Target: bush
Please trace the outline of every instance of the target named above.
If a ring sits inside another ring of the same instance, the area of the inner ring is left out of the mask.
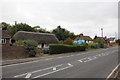
[[[90,48],[94,48],[95,49],[99,47],[98,43],[89,43],[88,46]]]
[[[38,43],[36,41],[32,40],[25,40],[24,43],[25,49],[26,47],[26,52],[28,53],[30,57],[35,57],[36,56],[36,52]]]
[[[88,48],[88,43],[83,43],[79,45],[84,46],[86,47],[84,48]]]
[[[101,39],[98,39],[93,42],[98,43],[99,47],[100,48],[104,48],[104,45],[105,41]]]
[[[64,39],[64,44],[73,45],[73,40],[69,38],[65,40]]]
[[[50,44],[50,49],[49,53],[52,54],[57,54],[70,52],[83,51],[85,51],[86,47],[81,45],[72,45],[58,44]]]
[[[16,43],[17,46],[24,46],[24,40],[17,40]]]

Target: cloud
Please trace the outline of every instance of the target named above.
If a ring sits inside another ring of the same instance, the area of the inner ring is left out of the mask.
[[[118,25],[117,27],[118,21],[117,23],[118,13],[118,6],[117,2],[94,2],[81,2],[77,0],[39,0],[41,1],[33,0],[15,0],[7,1],[9,0],[6,0],[2,1],[2,16],[1,14],[2,19],[0,20],[13,23],[14,21],[23,22],[27,23],[34,26],[36,25],[40,25],[42,27],[48,29],[46,30],[51,30],[55,28],[59,25],[60,25],[65,28],[76,34],[78,34],[82,32],[86,34],[87,35],[93,36],[97,34],[98,35],[100,36],[100,28],[104,28],[104,35],[109,36],[114,36],[114,32],[117,32],[118,30]]]

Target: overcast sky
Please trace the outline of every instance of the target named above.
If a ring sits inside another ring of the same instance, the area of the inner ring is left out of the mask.
[[[1,8],[2,13],[0,13],[0,19],[1,23],[3,21],[7,22],[11,24],[14,24],[14,21],[26,23],[32,26],[34,26],[38,25],[42,28],[46,28],[46,30],[51,30],[55,28],[59,25],[61,25],[61,27],[65,28],[68,30],[77,34],[84,33],[82,34],[87,35],[93,37],[96,35],[101,36],[101,28],[105,29],[104,30],[104,36],[112,37],[115,36],[115,32],[119,33],[118,32],[118,4],[117,0],[109,0],[109,3],[108,0],[103,0],[100,2],[97,1],[99,0],[92,0],[88,2],[88,0],[84,0],[84,2],[79,0],[2,0],[1,6],[2,10]]]

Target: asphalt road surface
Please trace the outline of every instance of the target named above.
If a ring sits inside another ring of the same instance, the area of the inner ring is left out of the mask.
[[[111,47],[113,48],[99,49],[93,50],[86,52],[79,52],[70,54],[66,54],[61,56],[53,57],[45,59],[36,60],[36,61],[22,63],[9,65],[3,66],[2,67],[2,77],[5,78],[39,78],[107,78],[114,68],[117,66],[118,62],[118,47]]]

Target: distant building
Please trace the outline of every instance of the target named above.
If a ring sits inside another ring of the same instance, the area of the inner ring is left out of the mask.
[[[115,37],[112,37],[108,38],[110,42],[110,43],[115,42]]]
[[[94,41],[93,39],[94,42],[99,41],[101,41],[107,46],[105,47],[109,47],[110,46],[110,42],[108,38],[105,36],[106,37],[101,37],[95,36]]]
[[[37,46],[40,48],[49,48],[49,44],[56,43],[58,43],[59,42],[55,35],[54,34],[46,33],[32,32],[22,31],[18,31],[13,37],[12,39],[17,40],[26,40],[30,39],[31,40],[36,40],[34,41],[38,42],[39,45]]]
[[[11,41],[11,39],[10,35],[8,35],[6,30],[0,30],[0,44],[3,45],[10,45]]]
[[[79,35],[79,36],[75,38],[74,42],[76,43],[80,43],[78,42],[83,43],[81,42],[85,43],[83,42],[89,43],[93,42],[92,38],[89,36],[85,36],[82,34]]]

